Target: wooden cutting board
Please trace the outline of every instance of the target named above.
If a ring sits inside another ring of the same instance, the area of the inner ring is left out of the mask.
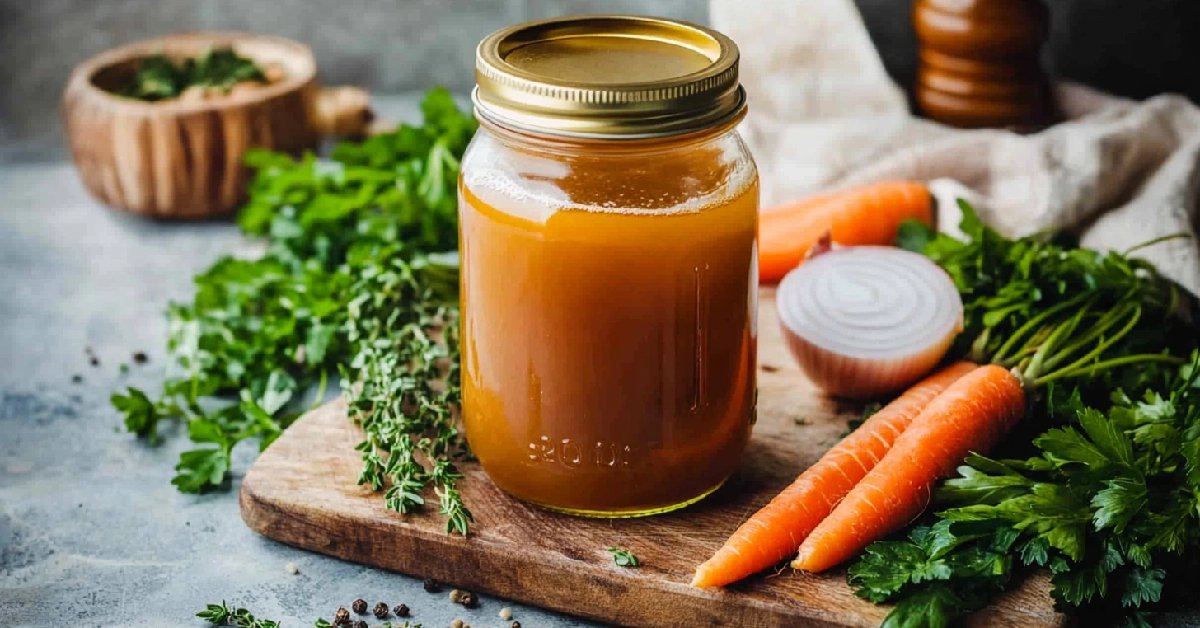
[[[301,418],[261,455],[245,477],[241,490],[241,514],[250,528],[274,540],[350,561],[437,580],[462,588],[620,625],[671,628],[682,626],[796,627],[800,626],[877,627],[888,611],[854,597],[842,570],[814,576],[785,570],[753,577],[726,590],[704,591],[687,586],[694,568],[716,550],[734,529],[837,441],[861,409],[824,399],[796,368],[781,341],[772,289],[763,290],[760,308],[760,387],[758,423],[743,465],[721,490],[697,505],[672,514],[634,520],[591,520],[553,514],[514,500],[495,487],[476,464],[463,465],[462,493],[476,520],[468,539],[448,536],[436,511],[406,517],[384,509],[382,496],[357,485],[361,431],[348,421],[344,401],[331,402]],[[973,618],[969,625],[1003,628],[1037,628],[1064,625],[1064,618],[1052,610],[1047,579],[1036,576]],[[638,569],[617,568],[606,549],[612,545],[628,549],[642,560]]]

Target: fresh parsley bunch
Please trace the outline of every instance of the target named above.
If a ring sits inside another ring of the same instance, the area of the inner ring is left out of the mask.
[[[906,540],[873,543],[850,571],[849,580],[860,596],[876,602],[897,601],[884,627],[947,626],[954,618],[983,606],[1007,585],[1011,576],[1022,567],[1047,567],[1052,574],[1052,595],[1062,610],[1077,610],[1087,605],[1089,613],[1114,617],[1161,601],[1168,572],[1185,588],[1199,573],[1188,565],[1195,558],[1200,531],[1200,352],[1189,363],[1169,373],[1164,386],[1148,388],[1137,398],[1118,390],[1103,408],[1085,406],[1076,393],[1056,410],[1069,413],[1065,427],[1050,429],[1033,441],[1039,455],[1023,460],[993,460],[976,455],[937,494],[937,504],[953,506],[937,513],[934,524],[916,527]],[[1126,626],[1147,626],[1140,613],[1126,615]]]
[[[197,290],[192,302],[171,304],[168,310],[170,369],[161,393],[154,397],[134,387],[111,397],[127,428],[154,444],[162,421],[183,419],[197,448],[182,454],[173,483],[189,494],[221,487],[228,479],[232,449],[243,440],[258,439],[260,450],[270,444],[304,409],[300,397],[314,387],[319,402],[329,375],[340,371],[358,417],[373,416],[371,403],[393,409],[364,422],[371,450],[383,454],[409,435],[413,446],[429,457],[430,472],[410,471],[402,491],[415,494],[432,481],[454,529],[465,532],[469,516],[453,488],[454,470],[448,458],[462,449],[450,407],[457,402],[457,371],[433,371],[432,362],[458,364],[453,323],[457,316],[457,183],[459,160],[476,128],[474,119],[458,109],[446,89],[430,90],[422,104],[423,126],[409,126],[356,143],[341,143],[327,160],[308,155],[298,160],[276,152],[250,151],[244,161],[257,171],[239,221],[246,233],[266,238],[267,252],[256,260],[222,258],[195,279]],[[404,511],[421,502],[409,496],[388,504]],[[413,399],[423,402],[415,424],[407,419]],[[431,329],[445,325],[446,332],[436,336]],[[369,472],[363,479],[377,485]]]
[[[196,613],[196,617],[203,619],[213,626],[231,626],[239,628],[280,628],[280,623],[276,621],[256,618],[248,609],[240,607],[229,608],[224,601],[220,604],[207,604],[205,609]]]

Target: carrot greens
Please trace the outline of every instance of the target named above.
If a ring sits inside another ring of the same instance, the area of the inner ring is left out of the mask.
[[[1040,385],[1057,380],[1097,375],[1112,366],[1126,366],[1144,362],[1182,362],[1195,341],[1190,315],[1195,311],[1194,301],[1181,287],[1159,274],[1150,263],[1115,252],[1100,252],[1079,248],[1064,234],[1043,234],[1008,240],[983,224],[969,205],[960,201],[965,242],[933,231],[922,223],[910,221],[902,225],[897,244],[928,256],[949,273],[963,297],[965,328],[958,341],[958,349],[974,362],[988,362],[1017,369],[1027,379]]]
[[[875,542],[850,566],[849,581],[861,598],[895,604],[884,627],[944,626],[987,603],[1028,570],[1042,566],[1052,573],[1052,594],[1061,611],[1122,621],[1129,626],[1147,626],[1148,611],[1168,607],[1174,591],[1182,595],[1198,573],[1197,548],[1200,537],[1200,356],[1193,319],[1195,300],[1147,263],[1122,254],[1086,251],[1057,235],[1007,239],[984,226],[964,204],[964,243],[915,223],[902,227],[899,244],[927,255],[949,272],[964,298],[966,323],[959,354],[1009,367],[1043,391],[1033,397],[1026,424],[1037,429],[1005,443],[1011,460],[972,456],[938,492],[930,514],[903,539]]]

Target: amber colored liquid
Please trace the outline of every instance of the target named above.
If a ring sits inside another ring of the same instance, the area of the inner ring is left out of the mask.
[[[470,445],[492,480],[519,499],[567,512],[596,516],[631,516],[665,511],[695,501],[718,487],[735,468],[749,438],[756,405],[755,265],[758,183],[749,180],[710,206],[677,209],[695,191],[731,174],[712,151],[695,150],[642,173],[621,160],[564,159],[561,170],[540,180],[570,198],[566,208],[520,200],[493,187],[464,180],[460,192],[462,278],[463,414]]]

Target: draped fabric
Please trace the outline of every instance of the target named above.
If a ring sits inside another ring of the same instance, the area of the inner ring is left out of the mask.
[[[959,217],[954,198],[968,199],[988,224],[1007,236],[1020,236],[1053,227],[1079,232],[1083,246],[1103,250],[1124,250],[1158,237],[1187,232],[1194,237],[1167,241],[1135,252],[1196,295],[1200,295],[1200,249],[1196,236],[1200,174],[1200,108],[1182,97],[1164,94],[1138,103],[1065,82],[1054,89],[1066,121],[1034,134],[1023,135],[1001,130],[957,130],[911,116],[903,90],[889,79],[851,0],[775,0],[768,2],[709,0],[712,24],[737,42],[742,53],[741,74],[751,105],[742,130],[760,168],[764,206],[827,190],[891,177],[928,181],[939,202],[939,229],[954,233]]]

